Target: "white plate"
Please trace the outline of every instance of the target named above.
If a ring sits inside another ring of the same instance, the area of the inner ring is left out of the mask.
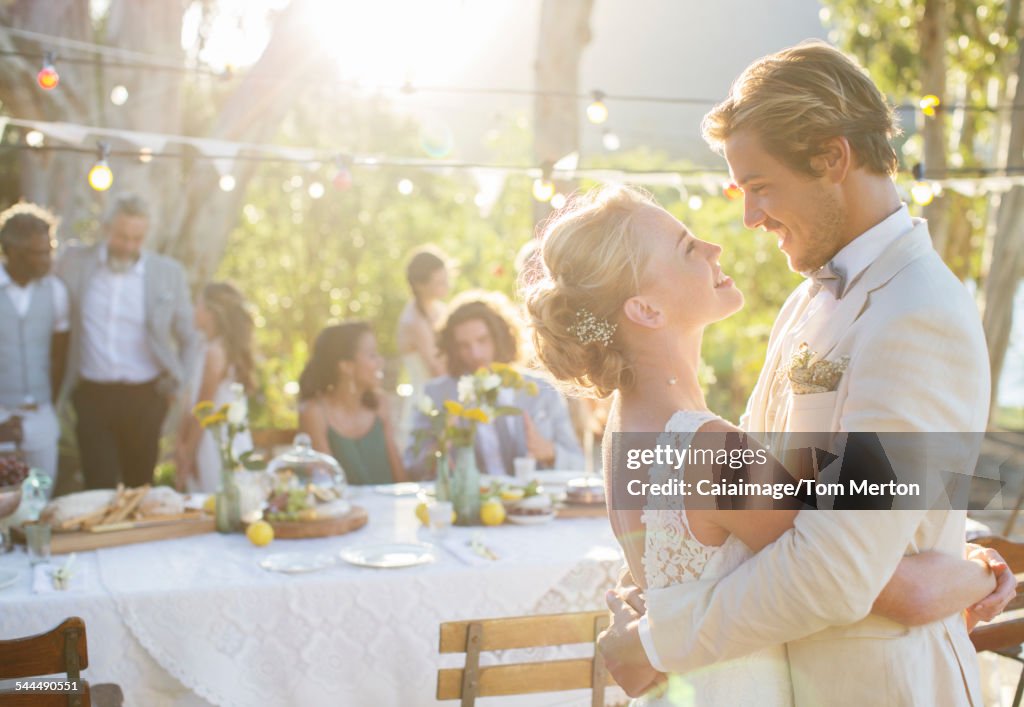
[[[0,570],[0,589],[6,588],[14,584],[17,580],[19,576],[19,572],[12,570]]]
[[[400,497],[401,496],[415,496],[421,489],[420,483],[412,482],[402,482],[393,484],[377,486],[375,489],[377,493],[384,495]]]
[[[335,564],[335,559],[331,554],[323,553],[312,554],[308,553],[278,553],[266,557],[259,563],[262,568],[271,571],[293,574],[312,572],[327,568]]]
[[[343,560],[357,566],[377,568],[399,568],[413,566],[433,562],[436,556],[432,545],[417,543],[384,543],[384,544],[347,548],[341,551],[340,555]]]
[[[525,515],[520,515],[509,513],[506,518],[507,522],[518,525],[538,525],[546,523],[555,518],[557,514],[554,512],[545,514]]]

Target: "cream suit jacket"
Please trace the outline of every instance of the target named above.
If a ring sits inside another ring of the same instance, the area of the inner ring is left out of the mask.
[[[725,578],[677,585],[647,592],[648,622],[658,656],[668,671],[684,673],[772,645],[787,644],[797,705],[981,705],[977,659],[959,614],[928,625],[911,628],[868,614],[903,555],[933,549],[963,556],[966,512],[945,510],[849,511],[818,510],[799,513],[793,528]],[[913,230],[897,238],[848,290],[827,322],[814,322],[807,344],[824,359],[851,358],[836,391],[804,395],[768,395],[777,371],[785,363],[782,342],[809,302],[810,281],[805,282],[789,297],[772,330],[766,362],[741,424],[751,432],[784,432],[824,423],[830,432],[983,431],[987,423],[990,388],[988,357],[977,309],[970,295],[933,250],[925,222],[916,220]],[[954,460],[963,473],[973,473],[977,450]]]

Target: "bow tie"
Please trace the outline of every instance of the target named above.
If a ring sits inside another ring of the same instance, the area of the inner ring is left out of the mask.
[[[813,297],[824,287],[837,300],[841,299],[843,293],[845,282],[845,276],[842,270],[830,261],[807,276],[813,281],[808,296]]]

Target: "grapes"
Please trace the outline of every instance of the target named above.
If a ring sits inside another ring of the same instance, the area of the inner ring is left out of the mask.
[[[12,455],[2,455],[0,458],[0,488],[21,484],[28,475],[29,471],[29,467],[26,463],[16,456]]]

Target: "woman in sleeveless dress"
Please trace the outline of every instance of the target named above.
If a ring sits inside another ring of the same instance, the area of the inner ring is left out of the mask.
[[[393,426],[379,389],[383,364],[372,329],[365,322],[348,322],[325,328],[317,337],[311,357],[299,379],[300,393],[299,430],[309,434],[315,450],[335,457],[345,473],[348,483],[356,485],[392,483],[405,480],[405,473],[395,442]]]
[[[526,294],[538,357],[556,378],[579,392],[600,397],[614,396],[607,432],[654,433],[678,449],[686,449],[699,430],[704,447],[711,432],[727,434],[740,431],[708,410],[698,376],[703,328],[738,311],[744,298],[717,263],[722,248],[699,239],[644,192],[627,187],[605,187],[578,198],[547,222],[542,249],[544,273]],[[642,510],[610,510],[610,519],[633,578],[642,590],[726,575],[792,526],[797,509],[724,511],[706,503],[697,508],[681,509],[680,498],[651,496]],[[794,703],[785,647],[780,645],[685,676],[662,676],[651,670],[624,687],[631,694],[646,693],[636,704],[747,705],[787,707]],[[875,605],[875,612],[904,624],[925,623],[953,614],[988,596],[996,583],[985,562],[961,560],[935,552],[906,557]],[[660,484],[685,474],[687,480],[710,477],[710,468],[683,465],[680,469],[651,466],[650,481]],[[914,600],[918,588],[939,588],[923,611]],[[611,435],[605,435],[604,468],[611,469]],[[607,498],[611,498],[612,477],[624,470],[613,469],[606,477]]]
[[[445,256],[439,251],[428,246],[416,251],[410,259],[406,268],[406,276],[413,297],[404,307],[398,321],[396,339],[398,352],[410,391],[402,399],[396,441],[400,450],[409,444],[413,417],[427,381],[446,373],[443,357],[437,349],[436,340],[436,325],[445,317],[446,309],[443,299],[449,294],[449,275]]]
[[[217,443],[212,433],[201,429],[197,421],[190,413],[193,404],[209,399],[216,407],[233,401],[232,384],[241,384],[247,395],[253,391],[253,321],[244,297],[233,285],[223,282],[211,282],[204,287],[195,305],[195,325],[204,338],[200,361],[200,374],[194,377],[192,400],[180,423],[176,448],[177,487],[192,493],[214,493],[220,482],[221,459]],[[247,431],[235,437],[233,449],[236,456],[253,448],[251,435]]]

